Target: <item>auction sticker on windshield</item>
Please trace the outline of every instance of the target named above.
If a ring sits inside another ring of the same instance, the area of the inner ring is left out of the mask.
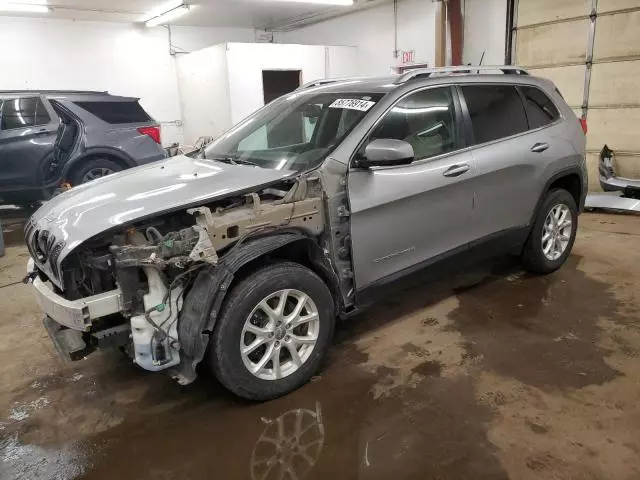
[[[376,103],[372,101],[354,99],[336,99],[328,108],[336,108],[349,109],[363,111],[367,111]]]

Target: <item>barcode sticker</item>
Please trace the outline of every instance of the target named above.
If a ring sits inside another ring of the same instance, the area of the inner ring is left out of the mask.
[[[328,108],[336,108],[349,109],[361,111],[368,111],[376,103],[372,101],[354,99],[336,99]]]

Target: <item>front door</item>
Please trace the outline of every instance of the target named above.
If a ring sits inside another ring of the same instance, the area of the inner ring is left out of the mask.
[[[383,117],[364,142],[359,152],[373,139],[389,138],[407,141],[414,147],[415,161],[410,165],[349,170],[348,187],[351,215],[351,230],[356,286],[358,290],[384,282],[444,257],[448,254],[465,249],[470,239],[472,221],[474,164],[470,152],[458,151],[462,147],[459,108],[453,89],[445,86],[413,92],[400,99]]]
[[[57,117],[54,112],[50,111],[40,97],[36,96],[29,97],[9,98],[2,101],[0,124],[0,191],[9,190],[13,191],[38,186],[45,163],[52,155],[58,124]]]

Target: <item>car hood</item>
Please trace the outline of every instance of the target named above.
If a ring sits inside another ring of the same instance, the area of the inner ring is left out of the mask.
[[[195,159],[185,156],[176,156],[157,162],[123,171],[76,187],[52,199],[35,212],[26,227],[26,240],[33,256],[37,241],[36,232],[47,231],[49,247],[55,249],[56,244],[63,242],[56,262],[58,266],[71,251],[85,241],[104,231],[148,217],[205,203],[236,193],[253,190],[295,176],[295,172],[260,168],[251,166],[233,165],[209,160]],[[35,263],[53,280],[47,260],[40,262],[34,257]]]

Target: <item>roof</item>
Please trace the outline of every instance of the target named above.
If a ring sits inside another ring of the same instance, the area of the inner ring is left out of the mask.
[[[110,95],[108,91],[72,90],[0,90],[0,95],[22,95],[26,94],[33,95],[74,95],[78,94],[87,95]]]
[[[136,97],[127,97],[110,94],[108,91],[93,91],[71,90],[0,90],[0,97],[9,98],[28,96],[43,95],[50,99],[70,99],[74,101],[108,101],[112,102],[125,101],[135,101],[140,100]]]

